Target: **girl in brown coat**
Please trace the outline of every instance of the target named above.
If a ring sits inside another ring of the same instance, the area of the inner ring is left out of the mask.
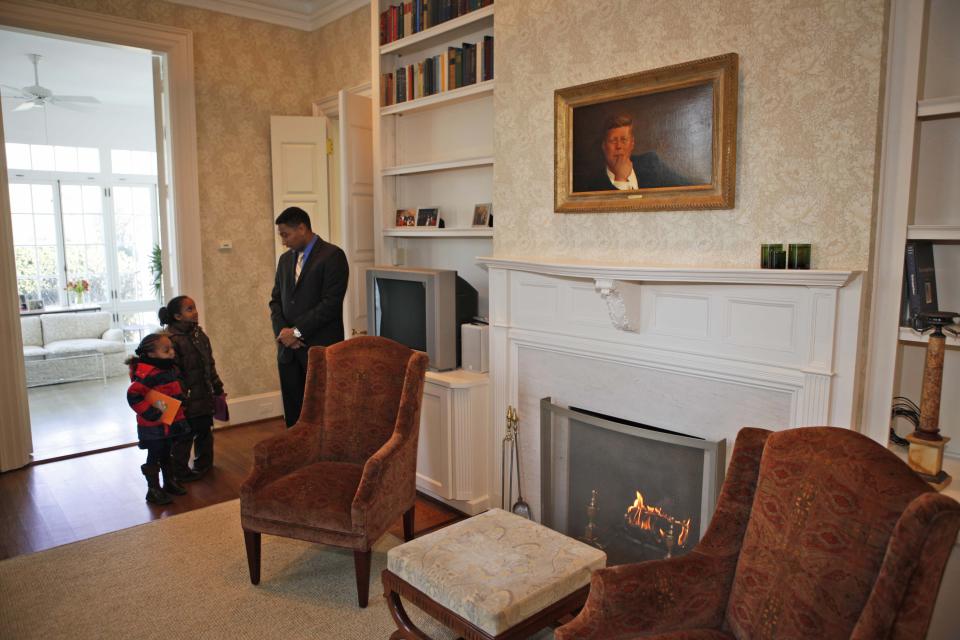
[[[176,351],[176,363],[181,372],[181,382],[186,398],[184,409],[193,437],[174,444],[172,455],[175,476],[182,481],[197,480],[213,466],[213,419],[217,396],[225,396],[222,382],[217,372],[210,341],[198,323],[199,315],[194,300],[187,296],[176,296],[158,311],[159,320],[166,327]],[[192,470],[189,465],[192,444],[195,456]]]

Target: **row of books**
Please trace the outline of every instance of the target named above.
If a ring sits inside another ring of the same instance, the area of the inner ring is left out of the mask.
[[[480,8],[492,5],[494,0],[413,0],[397,5],[392,5],[379,15],[379,40],[381,46],[458,17]]]
[[[475,43],[463,43],[461,47],[449,47],[446,52],[427,58],[420,62],[400,67],[395,70],[381,75],[381,106],[396,104],[423,97],[493,79],[494,75],[494,36],[485,36],[482,41]]]

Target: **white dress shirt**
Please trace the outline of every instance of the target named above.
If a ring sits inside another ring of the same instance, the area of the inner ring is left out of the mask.
[[[607,175],[610,181],[617,190],[639,190],[637,178],[633,169],[631,167],[631,172],[626,181],[616,181],[614,173],[607,166],[606,171]]]

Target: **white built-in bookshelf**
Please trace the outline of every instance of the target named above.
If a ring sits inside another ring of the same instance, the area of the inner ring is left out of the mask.
[[[381,44],[381,15],[393,5],[402,6],[410,0],[374,0],[371,4],[372,47],[372,83],[378,99],[374,112],[374,208],[378,214],[376,260],[378,264],[455,269],[480,292],[480,314],[487,314],[487,275],[474,258],[492,253],[493,227],[472,227],[475,204],[492,203],[494,160],[494,78],[484,79],[482,52],[494,35],[494,4],[480,8],[412,33],[412,18],[408,19],[403,37]],[[425,70],[428,60],[436,60],[434,70],[449,64],[453,48],[467,49],[464,44],[477,46],[476,82],[454,87],[448,74],[441,80],[434,71],[429,81],[438,91],[429,95]],[[396,226],[397,209],[415,209],[437,207],[445,228]],[[414,67],[417,86],[411,93],[409,81],[404,86],[407,98],[401,101],[397,92],[398,68],[407,73]],[[385,76],[392,73],[389,97],[385,95]]]
[[[888,46],[887,113],[883,146],[883,168],[876,249],[868,377],[865,384],[864,429],[876,439],[885,441],[893,396],[905,396],[919,404],[927,337],[899,324],[903,289],[905,242],[912,241],[932,242],[939,310],[960,312],[960,179],[960,75],[956,71],[960,66],[960,5],[956,0],[931,0],[927,2],[896,0],[891,4],[892,40]],[[945,453],[960,458],[960,396],[954,391],[960,388],[960,340],[948,336],[941,399],[940,432],[952,438]],[[901,436],[907,425],[898,425]]]

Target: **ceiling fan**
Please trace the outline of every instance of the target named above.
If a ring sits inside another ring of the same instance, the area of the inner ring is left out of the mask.
[[[44,106],[50,104],[76,110],[75,104],[99,104],[100,102],[97,98],[90,96],[57,95],[47,88],[40,85],[39,80],[38,68],[39,62],[42,57],[40,54],[27,54],[31,60],[34,67],[34,85],[21,88],[17,88],[6,84],[0,84],[0,87],[17,92],[19,95],[2,97],[25,101],[12,111],[23,111]]]

